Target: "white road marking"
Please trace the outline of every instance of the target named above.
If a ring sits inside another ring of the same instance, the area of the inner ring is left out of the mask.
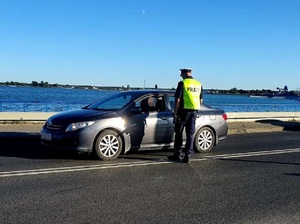
[[[238,158],[247,157],[260,156],[271,155],[284,154],[300,152],[300,148],[295,148],[293,149],[272,150],[262,151],[252,152],[242,153],[226,154],[220,155],[206,156],[202,156],[204,157],[197,159],[192,160],[195,161],[196,161],[204,159],[219,159]]]
[[[93,165],[81,166],[64,167],[52,168],[43,169],[25,170],[14,171],[0,172],[0,177],[22,176],[43,174],[58,173],[70,172],[81,171],[92,170],[103,169],[107,169],[125,167],[143,166],[148,165],[154,165],[158,164],[169,163],[170,162],[145,162],[130,162],[126,163],[106,164]]]
[[[143,166],[155,165],[168,164],[173,162],[167,161],[140,161],[136,162],[128,162],[124,163],[104,164],[95,165],[79,166],[61,167],[53,168],[39,169],[27,170],[22,170],[12,171],[0,172],[0,177],[26,176],[34,175],[49,174],[58,173],[75,172],[93,170],[109,169],[118,168],[134,167]],[[222,159],[237,158],[260,156],[273,155],[284,154],[295,153],[300,152],[300,148],[296,148],[292,149],[273,150],[267,151],[261,151],[242,153],[227,154],[207,156],[203,156],[200,158],[195,158],[191,159],[191,162],[196,161],[202,161]]]

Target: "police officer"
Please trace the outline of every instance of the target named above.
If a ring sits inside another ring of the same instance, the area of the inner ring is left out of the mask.
[[[175,95],[174,116],[175,129],[174,127],[175,135],[174,154],[167,157],[171,161],[181,161],[185,163],[189,163],[190,157],[193,151],[193,145],[195,129],[195,124],[197,116],[197,113],[203,100],[203,88],[201,83],[192,77],[192,69],[188,68],[180,69],[180,76],[184,79],[178,83]],[[182,160],[182,137],[184,126],[186,133],[186,142],[184,152],[184,157]]]

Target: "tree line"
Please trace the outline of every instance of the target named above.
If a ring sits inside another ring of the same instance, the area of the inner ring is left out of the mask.
[[[42,82],[33,81],[30,83],[25,83],[13,81],[8,81],[6,82],[0,82],[0,85],[5,86],[25,86],[42,87],[57,87],[60,85],[58,84],[49,84],[48,82],[40,81]]]
[[[87,89],[93,89],[97,88],[95,86],[85,85],[76,85],[62,84],[54,83],[56,84],[51,84],[47,82],[41,81],[40,82],[36,81],[32,81],[31,83],[27,83],[11,81],[6,81],[8,82],[0,82],[0,85],[3,86],[10,86],[29,87],[36,87],[55,88],[68,88]],[[107,89],[120,88],[118,87],[107,87]],[[100,89],[103,87],[99,87],[96,89]],[[104,86],[103,88],[105,88]]]
[[[28,87],[36,87],[55,88],[61,88],[80,89],[90,89],[109,90],[129,90],[144,89],[140,87],[130,87],[130,85],[124,86],[100,86],[80,85],[76,85],[62,84],[54,83],[56,84],[51,84],[47,82],[41,81],[40,82],[36,81],[32,81],[31,83],[27,83],[12,81],[9,81],[5,82],[0,82],[0,86],[9,86]],[[158,87],[156,84],[154,88],[146,88],[149,89],[158,89]]]
[[[205,93],[212,94],[226,94],[241,95],[245,95],[264,96],[285,95],[294,96],[300,96],[300,92],[299,90],[295,90],[289,91],[285,88],[281,89],[277,87],[277,90],[264,89],[258,90],[260,89],[253,90],[255,89],[249,90],[238,89],[234,87],[235,88],[233,88],[229,90],[215,89],[211,89],[205,90]]]

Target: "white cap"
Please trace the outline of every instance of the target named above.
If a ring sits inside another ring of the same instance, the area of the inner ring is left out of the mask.
[[[191,72],[193,70],[190,68],[183,68],[181,69],[180,70],[180,71],[185,72]]]

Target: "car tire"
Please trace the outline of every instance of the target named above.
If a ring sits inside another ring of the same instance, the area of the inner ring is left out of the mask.
[[[121,153],[123,145],[123,143],[120,135],[116,131],[110,130],[105,130],[98,136],[95,145],[95,151],[98,157],[103,160],[113,160],[117,158]]]
[[[203,152],[207,152],[211,151],[215,144],[215,135],[212,129],[208,127],[203,127],[196,133],[194,141],[195,149],[195,151],[203,153]]]

